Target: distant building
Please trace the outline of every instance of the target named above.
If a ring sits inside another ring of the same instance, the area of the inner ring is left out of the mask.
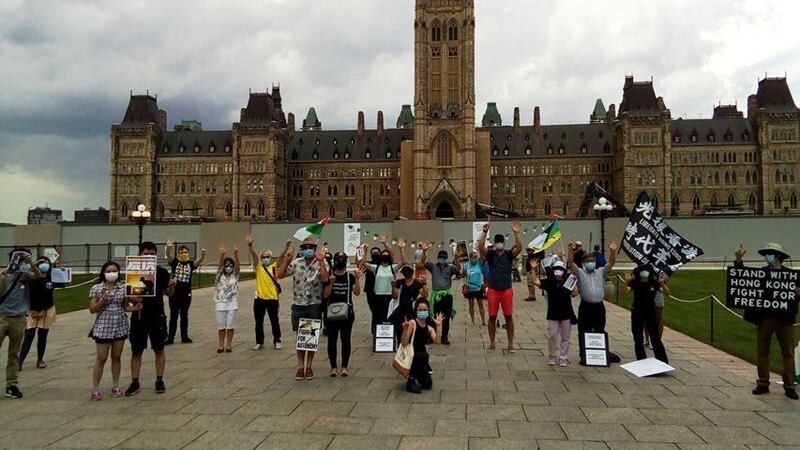
[[[74,222],[77,223],[109,223],[109,210],[102,207],[98,207],[97,209],[85,208],[82,210],[76,210],[74,214],[75,215]]]
[[[63,217],[62,210],[56,210],[49,207],[37,207],[28,209],[27,224],[57,224],[63,222]]]

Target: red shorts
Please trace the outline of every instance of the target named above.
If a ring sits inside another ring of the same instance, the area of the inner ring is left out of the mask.
[[[497,290],[488,287],[488,308],[489,316],[497,316],[500,308],[502,307],[503,313],[506,316],[511,316],[513,307],[513,289]]]

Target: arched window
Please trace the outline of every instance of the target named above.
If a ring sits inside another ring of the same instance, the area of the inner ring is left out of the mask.
[[[158,217],[160,218],[164,218],[165,216],[165,207],[163,203],[164,202],[159,202],[158,207]]]
[[[176,208],[175,213],[180,216],[184,215],[183,214],[183,208],[181,203],[179,202],[178,201]]]
[[[751,210],[755,211],[756,209],[756,197],[754,193],[751,193],[748,199],[748,204]]]
[[[678,214],[680,207],[680,201],[679,196],[675,195],[672,197],[670,215],[674,216],[678,215]]]
[[[251,206],[251,205],[249,201],[245,201],[243,211],[244,209],[244,216],[248,217],[251,216],[251,211],[252,213]]]
[[[775,174],[775,183],[780,183],[781,181],[781,174],[779,169],[776,169]]]
[[[348,205],[346,209],[346,214],[348,219],[352,219],[354,215],[354,213],[352,205]]]
[[[383,204],[381,210],[381,217],[384,218],[388,218],[389,214],[388,208],[386,204]]]
[[[263,217],[264,216],[266,215],[266,206],[263,200],[259,200],[258,207],[258,215]]]
[[[449,132],[441,131],[434,140],[432,148],[434,149],[438,168],[439,167],[448,167],[452,166],[453,150],[455,146],[455,140]]]
[[[730,174],[727,170],[725,173],[725,184],[728,185],[731,183],[731,179]]]
[[[564,203],[562,207],[563,214],[564,216],[568,216],[570,212],[570,206],[569,202],[564,202]]]
[[[549,216],[551,213],[551,206],[549,202],[546,202],[544,205],[544,214],[545,216]]]
[[[335,218],[336,214],[336,209],[334,205],[330,205],[329,208],[329,217],[331,218]]]
[[[756,171],[754,171],[752,175],[752,183],[755,184],[758,182],[758,175]]]
[[[123,202],[120,209],[121,211],[121,216],[128,216],[128,210],[129,212],[128,206],[126,202]]]
[[[318,210],[316,205],[313,205],[311,209],[311,218],[315,219],[318,218]]]
[[[293,216],[294,214],[294,219],[300,219],[300,207],[296,205],[295,207],[294,205]]]
[[[449,24],[448,29],[448,40],[452,41],[457,40],[458,40],[458,27],[455,21],[451,21]]]
[[[751,183],[751,175],[749,171],[746,171],[746,180],[745,180],[747,185],[750,185]]]
[[[728,208],[731,208],[735,207],[735,198],[733,194],[732,193],[728,195],[727,204]]]
[[[711,207],[712,206],[716,206],[718,205],[718,201],[716,195],[714,194],[712,194],[710,200]]]
[[[782,198],[780,192],[776,192],[776,193],[773,200],[775,209],[781,209],[782,207]]]
[[[225,213],[227,217],[231,217],[232,216],[233,208],[231,202],[227,202],[225,208]]]
[[[433,42],[437,42],[441,41],[442,35],[442,31],[441,26],[438,22],[434,22],[431,29],[431,39]]]
[[[215,208],[213,202],[209,202],[206,209],[206,217],[214,217],[215,213]]]
[[[193,202],[192,205],[191,216],[200,216],[201,210],[197,202]]]
[[[692,207],[693,211],[699,211],[700,209],[700,199],[698,195],[694,195],[692,199]]]
[[[790,208],[793,209],[797,209],[797,197],[796,193],[793,192],[790,197]]]

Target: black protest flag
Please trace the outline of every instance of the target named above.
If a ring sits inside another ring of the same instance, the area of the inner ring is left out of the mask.
[[[489,216],[501,218],[519,218],[520,216],[517,212],[496,207],[492,205],[489,205],[476,202],[475,205],[475,213],[477,218],[486,218]]]
[[[668,278],[684,264],[703,254],[703,250],[690,242],[672,230],[657,211],[655,206],[646,192],[641,192],[637,197],[626,228],[621,247],[636,264],[652,266],[656,274]]]

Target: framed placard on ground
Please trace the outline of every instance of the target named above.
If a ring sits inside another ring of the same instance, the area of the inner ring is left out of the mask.
[[[300,318],[298,328],[296,342],[296,351],[309,351],[314,352],[318,351],[319,345],[319,339],[322,325],[322,321],[318,319],[312,319]]]
[[[584,353],[582,358],[587,366],[609,367],[608,348],[608,339],[606,333],[584,333],[583,337],[584,341]]]
[[[396,352],[394,334],[394,327],[392,324],[384,323],[376,325],[376,330],[373,349],[374,353],[392,353]]]

